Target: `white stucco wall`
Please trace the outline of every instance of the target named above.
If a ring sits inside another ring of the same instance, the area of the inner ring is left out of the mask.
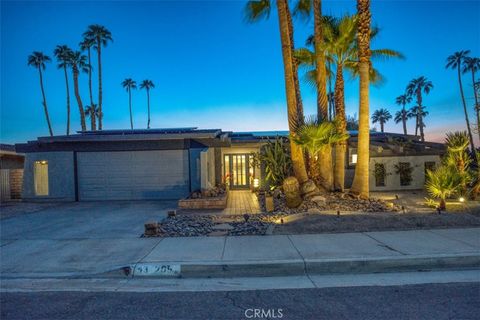
[[[201,152],[200,157],[201,167],[200,171],[201,175],[201,189],[207,189],[211,188],[215,186],[215,155],[214,148],[210,148],[207,150]]]
[[[414,155],[416,156],[378,157],[372,157],[370,160],[370,178],[369,182],[371,191],[382,191],[405,190],[423,189],[425,182],[425,162],[435,162],[438,166],[440,163],[440,156],[436,155]],[[400,162],[409,162],[413,168],[412,177],[412,183],[408,186],[402,186],[400,183],[400,175],[395,173],[396,171],[395,166]],[[375,176],[374,172],[375,168],[375,163],[381,163],[385,165],[386,174],[385,179],[385,186],[376,186]]]

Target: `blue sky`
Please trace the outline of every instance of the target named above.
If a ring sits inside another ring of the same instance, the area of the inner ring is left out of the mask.
[[[53,56],[53,50],[58,43],[76,47],[89,23],[104,24],[112,33],[115,41],[103,50],[104,124],[105,129],[129,128],[128,95],[119,83],[128,76],[138,81],[151,78],[157,87],[151,91],[152,127],[170,127],[193,126],[241,131],[282,130],[287,128],[282,60],[276,13],[272,12],[270,19],[256,24],[245,24],[243,17],[244,1],[193,1],[79,2],[1,1],[1,141],[5,143],[20,142],[49,134],[43,113],[37,72],[26,64],[27,56],[34,50]],[[400,108],[394,104],[395,97],[402,94],[408,81],[423,74],[433,82],[434,90],[423,100],[430,114],[426,120],[428,139],[441,140],[446,131],[466,128],[455,72],[444,69],[446,56],[458,50],[470,49],[475,56],[480,56],[480,1],[372,1],[373,22],[383,29],[371,48],[390,48],[402,51],[407,60],[380,62],[376,64],[388,81],[383,86],[371,88],[371,110],[386,108],[393,113]],[[55,134],[64,134],[66,126],[65,89],[63,73],[51,62],[45,73],[46,94]],[[136,90],[133,96],[134,127],[146,128],[146,92]],[[324,1],[323,9],[325,14],[339,15],[355,12],[355,1]],[[353,115],[358,107],[358,82],[346,81],[346,112]],[[295,45],[300,48],[312,30],[313,22],[295,20]],[[302,90],[306,115],[315,113],[315,91],[303,83]],[[473,94],[470,76],[465,76],[464,81],[470,116],[473,123]],[[77,104],[72,94],[72,124],[75,131],[80,128]],[[88,103],[87,75],[81,74],[80,89],[84,104]],[[392,121],[385,126],[387,131],[401,132],[401,126]],[[94,73],[94,88],[98,85]],[[408,130],[414,129],[412,120]]]

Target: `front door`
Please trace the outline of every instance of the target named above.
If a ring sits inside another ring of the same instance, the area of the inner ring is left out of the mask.
[[[249,154],[229,154],[224,156],[224,175],[229,181],[231,189],[242,189],[249,188],[250,183],[249,170]]]

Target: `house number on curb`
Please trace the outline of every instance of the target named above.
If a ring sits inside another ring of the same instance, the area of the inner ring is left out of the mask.
[[[159,264],[145,264],[141,265],[136,265],[134,272],[134,276],[175,276],[180,275],[181,270],[180,265],[175,265],[165,264],[167,265]]]

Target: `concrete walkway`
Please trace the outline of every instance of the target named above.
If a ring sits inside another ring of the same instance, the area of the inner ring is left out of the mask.
[[[116,276],[164,276],[203,277],[270,276],[314,274],[384,272],[426,269],[480,267],[480,228],[448,229],[307,235],[291,235],[223,237],[104,239],[3,240],[0,247],[1,273],[2,278],[35,277],[90,277],[95,275]]]

